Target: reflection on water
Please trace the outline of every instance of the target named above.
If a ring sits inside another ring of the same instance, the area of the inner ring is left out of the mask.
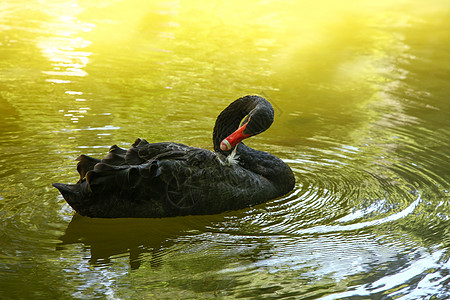
[[[85,217],[75,214],[65,231],[64,235],[60,237],[61,242],[60,249],[65,245],[77,243],[82,243],[90,249],[90,257],[89,262],[95,266],[99,266],[106,263],[111,265],[111,257],[116,257],[123,254],[128,254],[130,259],[130,265],[132,269],[136,269],[140,267],[143,254],[148,253],[152,254],[151,266],[160,265],[161,256],[164,252],[163,249],[173,245],[172,238],[188,234],[203,231],[207,224],[211,223],[211,217],[196,216],[189,218],[145,219],[94,219]]]
[[[85,52],[77,50],[87,47],[91,43],[80,37],[74,37],[75,32],[65,31],[59,31],[65,29],[64,27],[66,26],[71,29],[79,24],[73,20],[73,17],[67,16],[61,16],[60,19],[62,28],[50,28],[49,31],[56,31],[56,35],[38,42],[37,46],[42,49],[42,54],[52,62],[53,70],[51,71],[43,71],[44,74],[57,78],[60,76],[86,76],[87,74],[83,69],[87,64],[89,60],[90,52]],[[48,82],[59,83],[68,83],[71,81],[51,78],[47,80]],[[86,30],[85,28],[81,27],[81,30]]]
[[[448,96],[450,31],[449,24],[450,7],[447,1],[434,0],[426,3],[398,1],[305,2],[285,1],[172,2],[160,1],[48,1],[38,3],[16,0],[0,4],[0,234],[0,298],[231,298],[416,299],[425,298],[446,299],[450,293],[450,216],[449,197],[450,125]],[[74,159],[82,153],[101,158],[112,144],[127,147],[139,136],[152,141],[173,141],[210,149],[213,123],[220,110],[237,97],[255,92],[270,99],[277,111],[274,125],[262,135],[249,140],[249,146],[271,152],[286,161],[296,173],[297,187],[289,195],[252,208],[213,216],[189,216],[180,218],[100,220],[76,216],[50,183],[55,182],[75,182],[77,178]]]

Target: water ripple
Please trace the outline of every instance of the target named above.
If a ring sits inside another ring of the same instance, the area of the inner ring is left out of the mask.
[[[369,227],[380,225],[384,223],[395,221],[405,217],[413,213],[416,207],[420,204],[421,199],[419,196],[414,202],[403,210],[397,213],[388,216],[384,218],[370,221],[352,224],[344,225],[323,225],[301,230],[297,233],[304,234],[325,233],[336,232],[351,231],[363,229]],[[364,211],[358,211],[351,215],[358,216],[364,215]],[[353,216],[349,215],[339,220],[342,222],[352,218]]]

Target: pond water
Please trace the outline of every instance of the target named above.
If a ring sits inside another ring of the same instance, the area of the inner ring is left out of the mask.
[[[91,0],[45,1],[10,0],[0,3],[0,299],[64,299],[77,298],[140,299],[244,298],[255,299],[448,299],[450,295],[450,106],[450,3],[444,0],[416,1],[148,1],[140,0],[118,1]],[[295,174],[297,183],[293,193],[257,206],[218,215],[154,219],[93,219],[75,215],[51,182],[73,183],[78,179],[74,159],[82,153],[101,158],[114,143],[127,148],[139,136],[152,142],[173,141],[212,150],[212,130],[216,116],[230,102],[249,93],[266,97],[276,109],[275,123],[268,131],[247,141],[251,147],[270,152],[288,162]]]

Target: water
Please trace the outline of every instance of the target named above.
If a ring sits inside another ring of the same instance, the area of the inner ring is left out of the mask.
[[[328,299],[447,299],[450,295],[450,202],[450,128],[448,83],[450,79],[450,4],[446,1],[201,1],[26,1],[14,0],[0,3],[0,299],[98,298],[117,299],[265,298]],[[76,215],[50,183],[77,181],[74,158],[83,153],[101,158],[114,143],[127,148],[138,136],[153,141],[173,141],[210,149],[215,116],[230,102],[240,96],[257,93],[271,100],[276,110],[276,121],[268,131],[249,140],[249,146],[270,152],[287,161],[296,174],[297,188],[287,196],[250,208],[218,215],[160,219],[90,219]]]

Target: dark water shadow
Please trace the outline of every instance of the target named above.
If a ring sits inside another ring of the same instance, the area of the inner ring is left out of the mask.
[[[222,221],[225,218],[221,215],[209,216],[192,216],[168,218],[141,218],[105,219],[84,217],[75,213],[64,234],[59,238],[61,242],[57,247],[57,250],[64,249],[64,245],[82,243],[90,252],[89,263],[94,266],[98,266],[109,264],[114,256],[128,254],[130,267],[133,269],[138,269],[143,261],[143,255],[150,254],[150,261],[151,265],[156,267],[162,263],[162,255],[165,249],[174,244],[173,240],[180,236],[191,235],[195,235],[204,232],[207,227],[213,223]]]

